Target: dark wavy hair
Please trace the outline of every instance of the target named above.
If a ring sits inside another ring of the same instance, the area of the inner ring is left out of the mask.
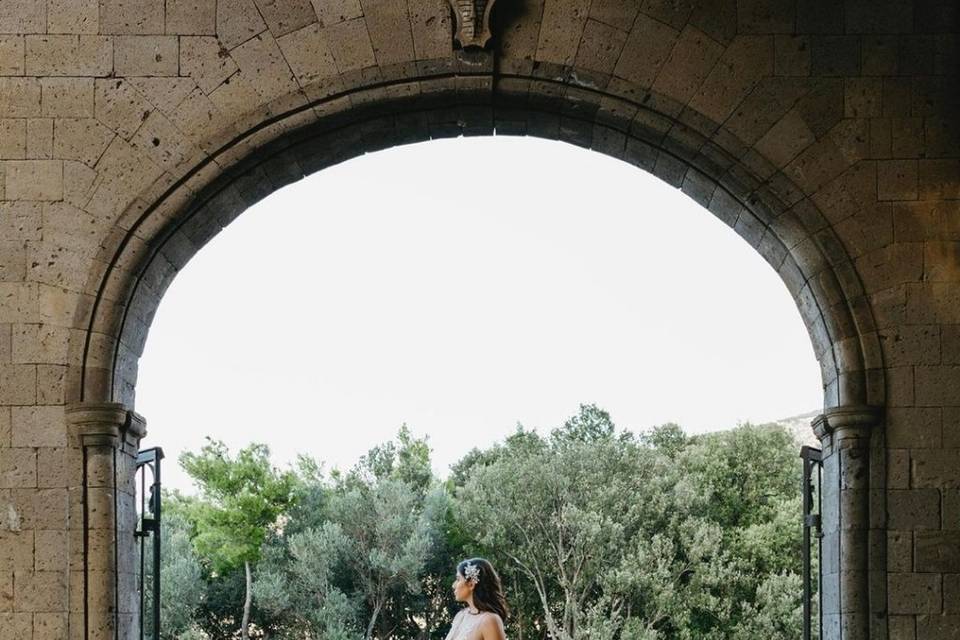
[[[479,611],[490,611],[498,614],[505,622],[509,615],[509,609],[504,594],[501,579],[490,562],[483,558],[471,558],[460,562],[457,566],[457,572],[460,576],[465,577],[463,572],[467,564],[471,564],[479,568],[479,580],[473,589],[473,602]]]

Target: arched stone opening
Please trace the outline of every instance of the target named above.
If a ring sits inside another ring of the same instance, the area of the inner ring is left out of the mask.
[[[80,363],[71,386],[74,401],[133,403],[137,364],[153,314],[167,285],[195,252],[248,206],[292,181],[357,155],[400,144],[458,135],[529,135],[561,140],[616,157],[649,171],[688,194],[747,240],[780,275],[797,303],[821,365],[825,407],[882,405],[885,391],[879,346],[869,306],[855,269],[841,242],[811,199],[781,171],[761,181],[744,158],[678,119],[620,95],[555,79],[512,76],[494,85],[492,75],[465,76],[487,87],[481,90],[460,90],[461,77],[432,77],[359,87],[267,118],[227,143],[171,185],[163,181],[129,207],[99,257],[100,269],[88,280],[87,332],[72,346]],[[483,184],[483,176],[464,176],[465,184],[495,193],[496,185]],[[412,81],[420,88],[419,96],[403,96]],[[330,116],[313,117],[326,107],[335,111]],[[423,92],[433,83],[440,85],[435,92]],[[454,89],[443,90],[453,79]]]
[[[835,127],[813,153],[802,152],[782,169],[719,132],[719,126],[690,106],[679,108],[657,92],[601,89],[571,70],[556,77],[557,69],[535,69],[529,74],[500,74],[485,66],[490,57],[460,55],[457,69],[387,81],[359,81],[357,86],[274,114],[270,110],[175,180],[163,179],[129,205],[100,253],[80,315],[87,322],[70,346],[79,365],[73,372],[71,399],[85,406],[133,407],[137,365],[154,314],[165,290],[180,269],[209,240],[250,205],[289,183],[353,156],[400,144],[461,135],[521,134],[556,139],[608,154],[648,171],[679,188],[734,229],[777,271],[798,305],[821,365],[825,413],[817,428],[824,445],[828,485],[837,487],[824,500],[838,508],[826,512],[824,544],[831,559],[823,566],[824,617],[829,630],[848,624],[869,633],[870,611],[882,607],[876,599],[885,589],[883,544],[870,544],[871,514],[882,513],[884,496],[870,487],[882,486],[885,465],[881,439],[871,437],[885,393],[880,347],[869,304],[855,268],[844,247],[810,195],[831,177],[838,167],[824,168],[825,161],[851,167],[859,158],[856,131]],[[496,191],[496,185],[484,184],[482,176],[463,176],[466,186]]]

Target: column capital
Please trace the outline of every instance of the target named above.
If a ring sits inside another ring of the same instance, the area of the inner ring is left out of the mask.
[[[880,425],[884,411],[881,407],[866,405],[843,405],[826,409],[810,423],[814,432],[821,441],[831,435],[837,439],[864,438],[869,439],[872,429]]]
[[[69,404],[65,409],[65,416],[71,431],[79,437],[83,446],[119,446],[125,435],[138,441],[146,435],[146,421],[141,415],[127,409],[122,403],[84,403]]]

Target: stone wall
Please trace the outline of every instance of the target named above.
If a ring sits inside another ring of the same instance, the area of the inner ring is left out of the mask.
[[[133,630],[126,546],[130,537],[129,458],[141,433],[134,409],[137,359],[165,287],[198,249],[249,205],[292,180],[363,152],[427,138],[498,133],[557,138],[621,158],[684,190],[743,236],[777,270],[798,303],[823,369],[825,417],[817,423],[826,456],[825,589],[828,638],[941,639],[960,635],[960,98],[957,5],[953,0],[684,0],[498,0],[491,20],[494,41],[483,51],[455,45],[453,12],[446,0],[6,0],[0,3],[0,639],[129,637]],[[496,185],[483,185],[497,207]],[[119,497],[105,513],[103,495]]]

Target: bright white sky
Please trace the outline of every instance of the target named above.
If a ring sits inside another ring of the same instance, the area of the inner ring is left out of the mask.
[[[181,451],[199,449],[207,434],[237,448],[254,441],[269,443],[279,467],[303,452],[345,469],[375,444],[391,439],[404,421],[417,434],[428,434],[438,474],[474,446],[484,447],[512,432],[518,422],[547,431],[576,412],[579,403],[594,402],[608,410],[618,425],[639,431],[672,420],[694,433],[815,411],[822,403],[818,365],[795,304],[771,267],[740,237],[683,194],[627,163],[561,143],[527,138],[497,137],[442,140],[378,152],[332,167],[285,188],[251,208],[203,249],[175,280],[162,301],[141,361],[137,408],[148,420],[149,437],[142,445],[165,447],[165,485],[187,490],[190,481],[174,462]]]

